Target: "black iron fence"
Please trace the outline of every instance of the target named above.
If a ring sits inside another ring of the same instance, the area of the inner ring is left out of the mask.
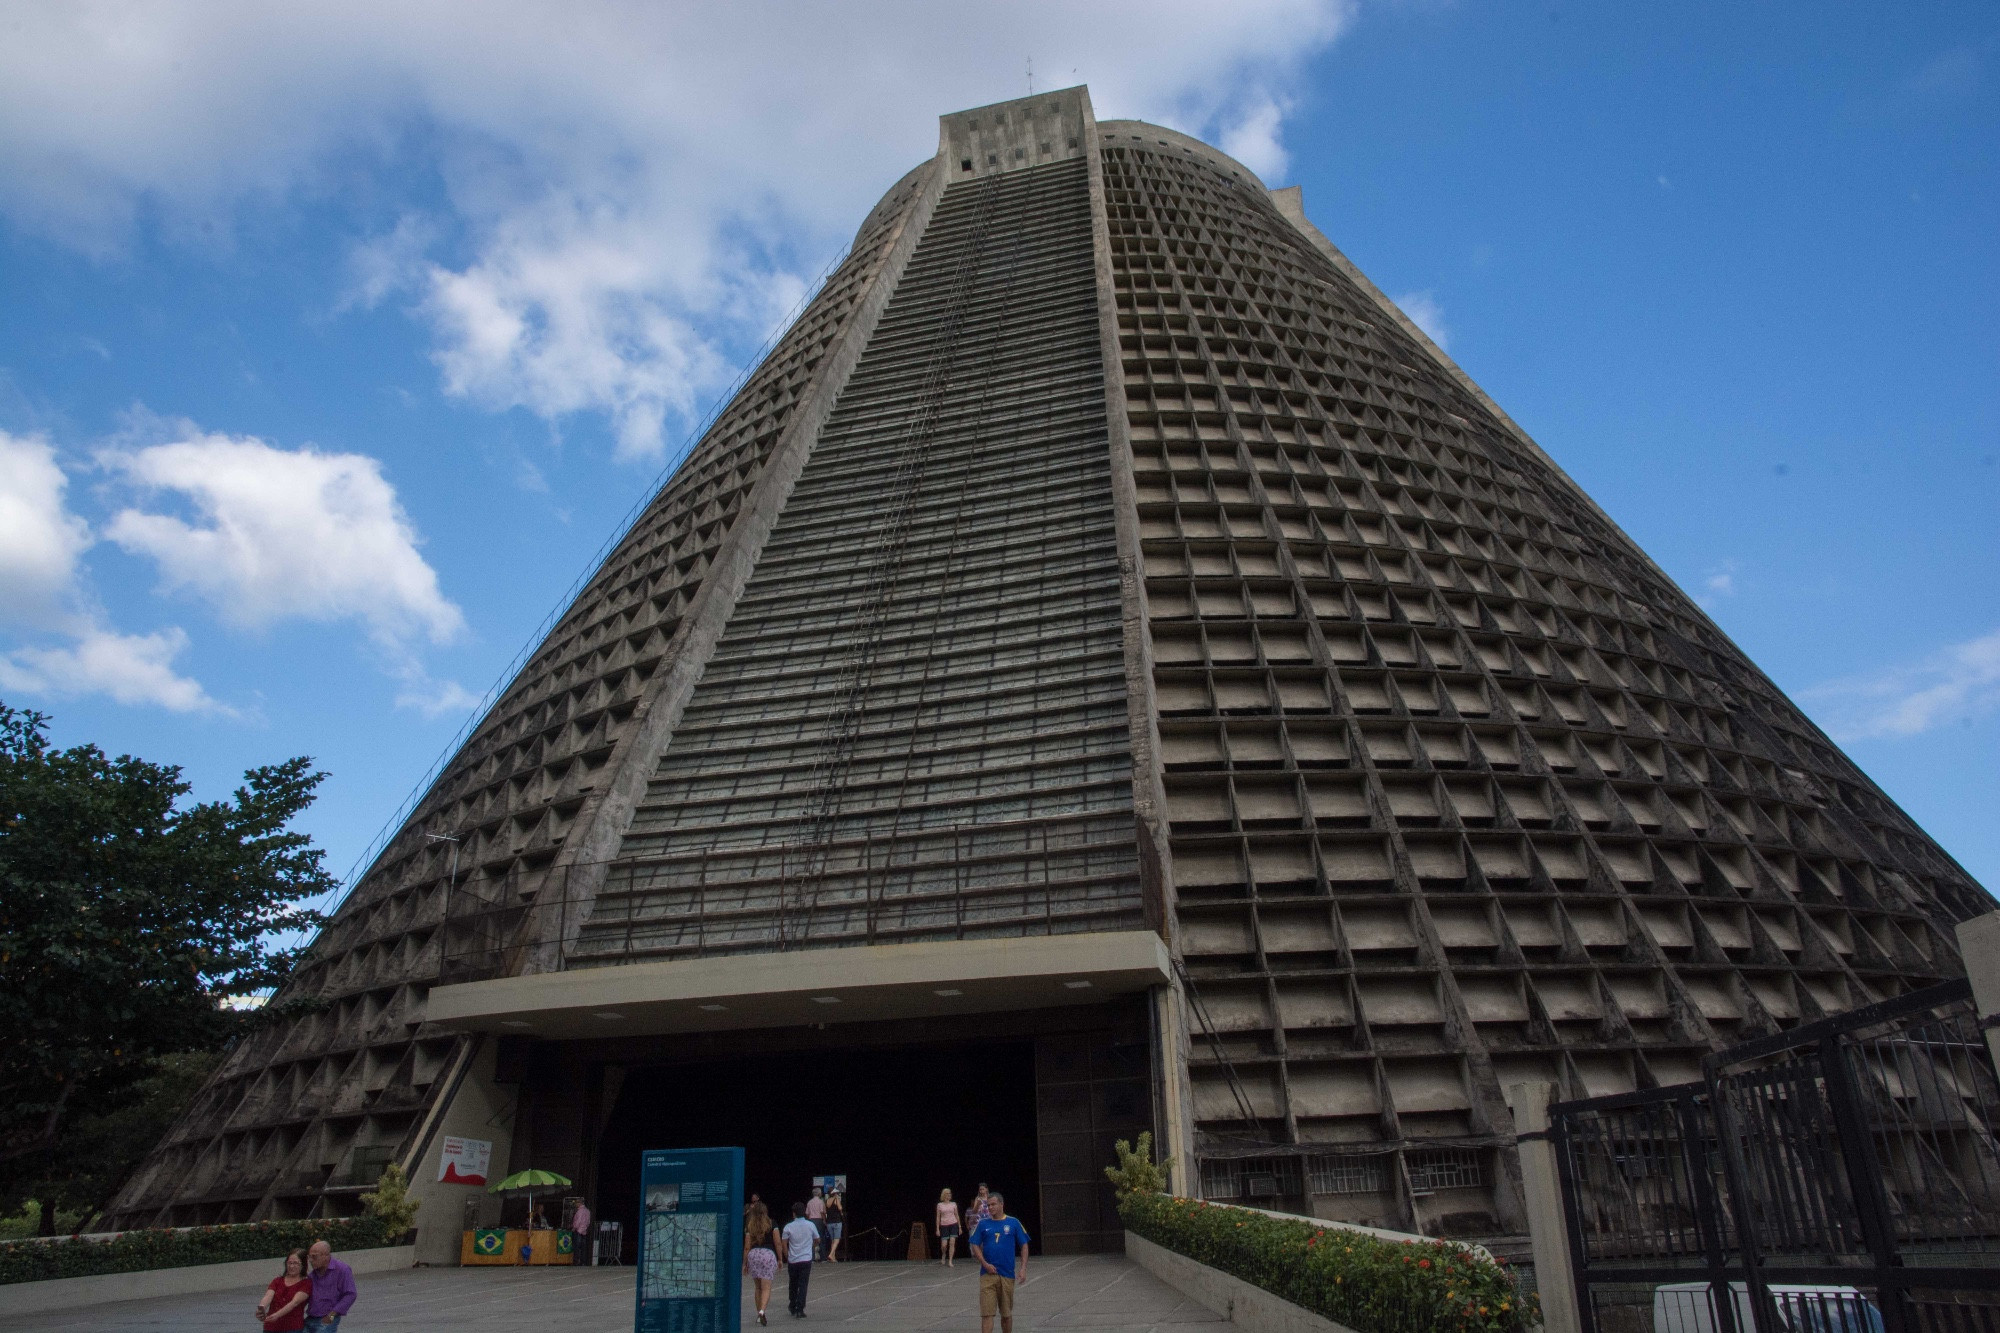
[[[1551,1106],[1550,1132],[1560,1173],[1580,1317],[1587,1333],[2000,1333],[2000,1082],[1966,982],[1961,979],[1711,1055],[1702,1082]]]

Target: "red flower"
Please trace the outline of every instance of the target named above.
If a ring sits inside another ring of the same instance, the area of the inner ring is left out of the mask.
[[[1423,1259],[1418,1261],[1418,1265],[1420,1268],[1429,1269],[1432,1265],[1430,1259]]]

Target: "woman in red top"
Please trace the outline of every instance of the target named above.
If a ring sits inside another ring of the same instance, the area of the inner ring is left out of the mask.
[[[257,1306],[255,1313],[266,1333],[299,1333],[304,1327],[306,1303],[312,1288],[311,1280],[306,1271],[305,1251],[295,1250],[286,1256],[283,1276],[272,1280]]]

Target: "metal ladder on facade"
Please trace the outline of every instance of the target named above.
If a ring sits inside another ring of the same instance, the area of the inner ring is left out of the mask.
[[[983,196],[955,272],[924,379],[898,449],[896,468],[888,484],[891,508],[881,531],[881,544],[860,599],[861,631],[822,745],[809,774],[807,789],[815,799],[804,837],[792,847],[801,857],[797,870],[782,876],[774,933],[781,951],[806,938],[818,902],[831,846],[842,811],[842,795],[867,706],[873,672],[890,619],[933,442],[959,358],[960,344],[972,292],[982,271],[987,238],[1001,202],[1003,176],[993,176],[982,183]],[[1017,227],[1009,257],[1006,291],[1010,297],[1019,262],[1022,230]]]

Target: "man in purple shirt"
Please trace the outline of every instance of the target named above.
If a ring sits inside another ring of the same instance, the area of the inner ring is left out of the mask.
[[[348,1265],[333,1257],[330,1245],[324,1239],[316,1242],[308,1249],[308,1271],[312,1284],[312,1290],[307,1302],[305,1326],[309,1333],[336,1333],[342,1317],[351,1310],[358,1296],[354,1275]]]

